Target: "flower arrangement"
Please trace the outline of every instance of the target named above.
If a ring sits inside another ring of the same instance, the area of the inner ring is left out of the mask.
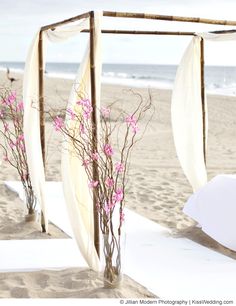
[[[35,214],[36,199],[33,190],[30,178],[26,155],[24,136],[23,129],[23,119],[24,107],[22,99],[18,101],[17,96],[15,91],[5,89],[1,91],[0,100],[0,134],[1,132],[0,144],[3,154],[3,160],[8,163],[14,168],[15,168],[19,176],[23,186],[25,193],[26,200],[26,204],[28,211],[28,216],[26,216],[26,220],[32,220]]]
[[[91,190],[96,200],[96,205],[99,216],[100,229],[104,239],[103,250],[105,258],[104,278],[106,287],[115,287],[120,280],[121,270],[121,240],[122,228],[125,218],[125,213],[124,211],[128,172],[131,152],[136,142],[142,138],[145,127],[142,132],[138,124],[152,108],[151,99],[144,101],[140,95],[137,95],[138,101],[133,112],[129,115],[124,111],[120,111],[116,117],[112,114],[114,105],[113,103],[110,107],[103,107],[97,110],[99,121],[98,127],[94,126],[92,118],[94,109],[89,99],[78,94],[78,100],[74,108],[68,108],[53,116],[53,123],[56,131],[61,131],[73,145],[74,153],[80,160],[86,172],[88,180],[88,186]],[[98,142],[94,143],[94,133],[96,129]],[[94,169],[96,169],[96,177],[94,177]],[[64,121],[64,117],[68,118]]]

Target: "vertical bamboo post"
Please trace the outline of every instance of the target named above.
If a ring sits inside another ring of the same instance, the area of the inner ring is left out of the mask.
[[[205,88],[204,69],[204,40],[205,39],[201,38],[200,43],[200,66],[201,86],[201,95],[202,109],[202,113],[203,131],[203,147],[204,161],[206,165],[206,115],[205,96]]]
[[[39,41],[38,50],[39,56],[38,60],[39,68],[38,74],[39,73],[38,77],[39,85],[39,106],[40,126],[40,137],[42,150],[42,154],[44,167],[45,170],[45,130],[44,101],[44,83],[43,76],[44,72],[43,61],[43,38],[42,31],[40,31],[39,36]],[[41,213],[41,224],[42,232],[46,232],[46,230],[45,219],[42,210]]]
[[[95,71],[96,67],[95,66],[95,30],[94,17],[94,13],[92,10],[90,13],[90,65],[91,87],[91,100],[93,108],[92,118],[93,124],[93,129],[92,133],[93,137],[93,152],[97,152],[97,138],[98,140],[97,131],[97,119],[96,96],[96,82],[95,77],[96,79]],[[95,190],[93,192],[93,205],[94,227],[94,243],[96,251],[98,255],[99,258],[100,256],[100,250],[99,227],[99,217],[96,206],[97,200],[97,196]],[[93,178],[96,182],[98,179],[98,170],[97,165],[95,161],[93,161]]]

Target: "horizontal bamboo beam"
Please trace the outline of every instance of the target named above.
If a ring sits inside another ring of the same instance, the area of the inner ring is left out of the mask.
[[[129,34],[146,35],[180,35],[189,36],[193,36],[196,34],[193,32],[180,32],[162,31],[147,31],[129,30],[105,30],[107,29],[100,31],[105,34]],[[80,32],[86,33],[89,33],[89,30],[84,30]]]
[[[84,18],[88,18],[90,16],[91,12],[87,12],[85,13],[80,15],[64,20],[60,22],[58,22],[51,24],[41,27],[41,31],[45,31],[49,29],[55,29],[56,27],[64,25]]]
[[[155,20],[176,21],[183,22],[202,23],[220,25],[230,25],[236,26],[236,21],[221,20],[217,20],[195,17],[182,17],[178,16],[160,15],[153,14],[137,13],[115,12],[108,11],[104,11],[102,16],[111,17],[132,18],[151,19]],[[136,31],[114,30],[103,30],[103,33],[112,34],[123,34],[158,35],[194,35],[194,32],[182,32],[148,31]],[[91,11],[90,11],[65,20],[47,25],[41,27],[41,31],[45,31],[49,29],[55,29],[56,27],[80,20],[80,19],[87,18],[91,15]],[[224,33],[224,29],[223,31],[215,31],[218,33]],[[229,34],[235,31],[233,30],[229,30]]]
[[[176,16],[162,15],[152,14],[138,13],[118,12],[104,11],[102,16],[111,17],[134,18],[149,19],[157,20],[172,21],[184,22],[201,23],[209,24],[222,25],[229,25],[236,26],[236,21],[221,20],[215,19],[217,20],[204,18],[194,17],[184,17]]]
[[[236,33],[236,29],[233,29],[229,30],[224,30],[212,31],[209,33],[218,34],[227,34]]]

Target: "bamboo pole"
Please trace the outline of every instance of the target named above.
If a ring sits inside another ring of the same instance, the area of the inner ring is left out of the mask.
[[[45,126],[44,105],[44,83],[43,76],[44,72],[43,63],[43,42],[42,31],[40,31],[39,36],[39,41],[38,50],[39,56],[38,60],[39,68],[39,73],[38,77],[39,83],[39,106],[40,126],[40,138],[42,150],[42,155],[44,167],[44,172],[45,170]],[[45,218],[44,217],[42,210],[41,211],[41,224],[42,232],[46,232]]]
[[[119,12],[103,11],[103,16],[110,17],[134,18],[146,19],[150,19],[168,21],[188,22],[197,23],[213,24],[218,25],[230,25],[234,26],[236,25],[236,21],[232,21],[215,19],[211,19],[195,17],[185,17],[177,16],[163,15],[151,14],[139,13]]]
[[[97,138],[98,140],[97,131],[97,119],[96,96],[96,82],[95,77],[96,79],[95,71],[96,67],[95,66],[95,31],[94,16],[94,12],[91,12],[90,15],[90,65],[91,87],[91,100],[93,108],[92,117],[93,127],[94,127],[92,131],[93,141],[93,152],[97,152]],[[95,189],[93,191],[93,204],[94,226],[94,243],[96,251],[98,255],[99,258],[100,256],[100,250],[99,227],[99,216],[98,214],[96,205],[97,201],[97,197]],[[97,164],[94,160],[93,163],[93,179],[94,181],[98,181],[99,176],[98,175],[98,169]]]
[[[41,27],[41,31],[45,31],[49,29],[50,29],[54,30],[56,27],[64,25],[84,18],[88,18],[90,16],[90,12],[86,12],[86,13],[78,15],[74,17],[58,22],[54,23]]]
[[[203,147],[204,161],[206,165],[206,115],[205,96],[205,89],[204,70],[204,40],[205,39],[201,38],[200,43],[200,65],[201,89],[201,94],[202,112],[203,131]]]
[[[235,29],[231,29],[229,30],[224,30],[212,31],[209,33],[218,34],[228,34],[235,33],[236,31]]]
[[[193,32],[184,32],[178,31],[180,32],[164,31],[148,31],[130,30],[107,30],[105,29],[101,31],[104,34],[126,34],[143,35],[174,35],[178,36],[181,35],[188,36],[192,36],[197,35]],[[89,30],[83,30],[82,33],[88,33],[91,31]]]

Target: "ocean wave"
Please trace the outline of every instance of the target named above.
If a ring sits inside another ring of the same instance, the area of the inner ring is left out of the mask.
[[[133,87],[137,88],[144,87],[156,88],[165,89],[171,89],[173,88],[173,84],[169,82],[162,82],[150,79],[149,80],[141,79],[128,78],[122,79],[123,78],[114,77],[110,78],[110,77],[103,76],[102,78],[102,82],[103,84],[120,85],[128,87]]]
[[[24,72],[24,70],[19,68],[11,68],[10,70],[10,74],[11,73],[23,74]],[[0,71],[5,72],[7,71],[7,68],[5,67],[1,67],[0,65]]]

